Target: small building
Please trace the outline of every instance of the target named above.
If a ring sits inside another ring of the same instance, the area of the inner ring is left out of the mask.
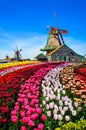
[[[46,46],[42,49],[40,50],[42,51],[46,51],[46,56],[48,59],[48,61],[61,61],[76,62],[82,62],[84,58],[85,57],[76,53],[76,52],[66,45],[63,39],[62,34],[66,34],[67,32],[67,30],[61,30],[57,28],[51,27],[47,41],[47,42]]]
[[[41,53],[42,54],[37,55],[35,58],[35,60],[42,61],[48,61],[47,55],[46,57],[45,55]]]

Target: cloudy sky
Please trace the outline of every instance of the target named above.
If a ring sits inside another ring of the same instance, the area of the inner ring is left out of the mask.
[[[46,44],[48,31],[47,33],[46,25],[62,28],[60,29],[66,29],[68,30],[68,34],[63,36],[66,44],[73,49],[78,53],[82,55],[86,54],[86,0],[0,0],[0,59],[4,58],[7,54],[11,57],[13,57],[16,46],[20,49],[22,48],[22,57],[24,58],[28,58],[33,59],[37,54],[41,53],[39,48],[43,48]],[[55,20],[54,16],[54,12],[56,12],[57,17]]]

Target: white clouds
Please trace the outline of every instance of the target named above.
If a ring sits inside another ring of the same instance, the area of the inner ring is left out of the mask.
[[[22,50],[22,56],[25,58],[35,59],[33,58],[40,53],[41,53],[40,50],[40,48],[43,46],[35,46],[37,47],[32,48],[34,47],[30,48],[27,49],[26,47],[23,52]]]
[[[36,34],[37,35],[33,35],[27,38],[23,38],[15,40],[14,41],[12,45],[11,44],[12,48],[15,48],[16,46],[20,49],[21,47],[23,51],[21,53],[23,58],[27,58],[34,59],[34,58],[37,54],[41,53],[40,50],[42,48],[45,46],[47,38],[46,35]]]
[[[0,59],[6,58],[4,57],[7,55],[9,56],[12,57],[14,52],[5,48],[1,50],[0,51]]]
[[[31,34],[26,38],[21,37],[20,39],[20,37],[12,38],[13,36],[9,39],[6,39],[6,38],[2,40],[1,38],[0,41],[4,42],[3,43],[2,48],[0,48],[0,58],[4,58],[6,55],[10,55],[8,56],[13,57],[14,53],[14,48],[15,50],[17,45],[18,49],[21,49],[22,47],[22,51],[21,53],[23,58],[27,58],[34,59],[34,58],[37,54],[41,53],[40,50],[42,48],[45,46],[47,40],[47,36],[46,35],[38,34],[34,33],[34,35],[33,33],[31,37]]]

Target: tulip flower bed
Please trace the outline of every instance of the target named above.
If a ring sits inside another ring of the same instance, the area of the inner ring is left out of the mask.
[[[48,73],[47,72],[58,64],[61,64],[59,63],[47,63],[49,64],[44,63],[46,64],[42,64],[26,67],[23,68],[8,74],[3,76],[0,76],[0,123],[1,127],[3,130],[5,129],[5,125],[2,124],[4,123],[8,124],[6,126],[7,130],[8,128],[10,129],[9,127],[10,123],[8,123],[11,115],[10,114],[12,109],[13,111],[13,106],[14,108],[14,109],[18,109],[18,106],[17,105],[14,107],[14,103],[17,104],[17,103],[14,102],[18,99],[16,98],[21,94],[18,94],[18,93],[20,89],[20,93],[21,93],[23,86],[20,87],[21,84],[25,82],[25,80],[29,78],[29,76],[30,76],[32,80],[30,81],[32,86],[31,87],[33,86],[33,90],[41,80],[42,77],[43,79],[44,74]],[[22,102],[21,102],[23,98],[23,97],[21,98],[22,97],[18,98],[19,103],[22,104]],[[41,73],[38,76],[37,81],[35,81],[37,76],[36,72]],[[29,99],[29,91],[27,91],[28,93],[27,97],[28,97],[25,101],[28,99]],[[37,104],[39,102],[38,99],[36,100]],[[40,118],[45,118],[45,116],[44,116]],[[40,70],[41,67],[41,72],[37,70]],[[34,74],[35,74],[35,76],[31,76]],[[29,83],[29,79],[27,82]],[[39,97],[39,93],[38,91],[38,95]],[[33,85],[34,83],[34,87]],[[39,108],[38,110],[40,110]],[[32,89],[31,90],[32,92]],[[36,96],[37,98],[37,95]],[[19,100],[20,99],[20,102]],[[22,109],[21,110],[22,112]]]
[[[12,62],[1,64],[0,65],[0,72],[2,68],[3,69],[10,67],[17,66],[19,66],[29,64],[37,64],[41,62],[39,61],[25,61],[19,62],[15,61],[17,62]]]
[[[85,84],[84,80],[79,79],[79,77],[77,80],[78,74],[78,70],[77,70],[75,75],[74,67],[72,64],[59,62],[55,62],[51,63],[52,62],[48,63],[43,63],[32,65],[26,65],[11,67],[8,68],[7,71],[4,68],[2,75],[0,75],[0,130],[55,130],[53,129],[59,130],[63,130],[70,127],[70,130],[72,130],[72,126],[68,125],[72,122],[78,122],[79,120],[86,119],[86,94],[84,90],[86,84]],[[82,128],[81,124],[78,128]],[[84,124],[85,120],[81,121]],[[74,129],[77,125],[74,124]],[[85,130],[85,125],[84,125],[83,130]],[[81,74],[82,70],[80,73]]]
[[[73,99],[75,97],[76,99],[76,97],[80,98],[79,103],[80,104],[81,102],[85,102],[83,103],[86,104],[86,94],[85,96],[86,92],[85,90],[84,90],[86,86],[86,83],[82,80],[80,78],[78,73],[78,69],[76,73],[74,73],[74,67],[73,66],[69,66],[65,68],[61,71],[60,76],[61,79],[63,84],[65,84],[66,90],[68,90],[72,93],[70,94],[73,94]],[[86,77],[84,75],[86,74],[83,74],[84,78]]]
[[[17,94],[19,89],[19,87],[29,76],[30,75],[34,73],[34,72],[38,70],[39,69],[35,66],[31,67],[27,67],[26,69],[26,67],[20,70],[16,71],[4,76],[0,76],[0,114],[1,120],[0,120],[3,124],[4,123],[6,122],[8,117],[9,117],[8,114],[12,108],[14,103],[16,99]],[[5,115],[5,119],[4,117]]]
[[[79,76],[81,72],[81,75],[82,73],[84,77],[84,70],[86,70],[86,68],[80,69],[76,71],[74,71],[74,66],[69,66],[65,67],[62,71],[61,69],[60,75],[60,79],[62,83],[62,85],[63,83],[66,89],[67,94],[68,92],[68,97],[69,97],[77,103],[79,107],[79,111],[81,109],[80,113],[77,115],[77,120],[82,119],[86,119],[86,92],[85,88],[86,86],[86,82],[84,82]],[[79,74],[78,72],[80,71],[80,72]]]
[[[60,82],[59,78],[59,74],[62,69],[65,66],[60,66],[56,68],[51,71],[46,75],[42,81],[41,88],[42,86],[42,88],[41,92],[43,93],[40,98],[42,102],[41,101],[41,106],[45,115],[47,116],[47,118],[45,122],[45,125],[47,129],[53,130],[55,127],[60,126],[62,120],[62,123],[65,123],[71,120],[72,121],[78,120],[77,119],[77,114],[78,116],[82,108],[77,104],[79,103],[77,103],[70,97],[68,95],[67,91],[65,89],[65,85],[62,85]]]
[[[6,68],[1,70],[0,75],[1,76],[5,75],[18,70],[29,67],[30,66],[35,66],[33,65],[28,64],[30,65],[25,64],[27,65],[21,65],[23,66],[18,65],[20,66],[10,67]],[[37,65],[37,64],[36,63],[36,65]]]
[[[39,91],[40,87],[40,83],[45,74],[52,68],[50,67],[47,68],[43,67],[37,71],[34,75],[29,78],[23,86],[21,86],[20,91],[18,94],[18,98],[16,103],[15,104],[14,109],[15,110],[11,111],[11,119],[13,123],[18,123],[18,124],[17,128],[18,127],[20,123],[21,128],[19,129],[23,130],[23,128],[30,129],[31,127],[35,130],[39,128],[39,129],[43,130],[44,126],[43,122],[46,118],[46,116],[44,115],[42,115],[42,109],[40,108],[39,101],[39,96],[40,92]],[[18,119],[19,117],[20,121],[18,121]],[[16,115],[19,113],[19,116]]]

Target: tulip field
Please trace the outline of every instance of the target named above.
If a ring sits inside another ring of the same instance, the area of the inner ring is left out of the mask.
[[[24,62],[19,62],[3,64],[0,64],[0,130],[86,130],[86,67],[80,66],[82,67],[76,67],[79,66],[78,64],[62,62],[49,62],[27,61],[22,61]]]

